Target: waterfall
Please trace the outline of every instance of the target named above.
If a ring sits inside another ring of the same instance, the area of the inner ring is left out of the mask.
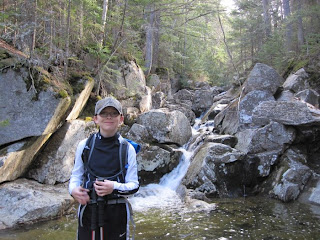
[[[141,187],[136,195],[130,199],[132,206],[135,211],[143,211],[147,210],[151,208],[166,208],[175,209],[182,206],[182,202],[176,191],[188,170],[190,164],[190,160],[195,150],[201,143],[203,135],[212,132],[213,128],[213,121],[209,121],[201,125],[201,117],[195,120],[195,124],[192,128],[192,136],[188,143],[176,151],[182,151],[182,155],[179,162],[178,166],[168,173],[161,178],[159,184],[151,184]]]

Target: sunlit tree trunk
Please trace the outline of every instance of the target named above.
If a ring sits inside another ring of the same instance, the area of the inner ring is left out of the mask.
[[[35,47],[36,43],[36,36],[38,20],[37,17],[38,19],[37,11],[38,3],[37,5],[37,0],[34,0],[33,5],[34,12],[33,17],[33,25],[32,36],[30,52],[30,57],[32,57]]]
[[[100,45],[103,46],[104,42],[104,40],[106,37],[107,33],[106,22],[108,10],[109,2],[108,0],[104,0],[103,2],[103,6],[102,21],[102,28],[103,32],[102,32],[100,41]]]

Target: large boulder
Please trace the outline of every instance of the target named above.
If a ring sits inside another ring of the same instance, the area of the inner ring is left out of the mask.
[[[300,69],[296,72],[292,74],[290,74],[283,84],[284,91],[285,90],[289,90],[295,93],[297,93],[304,90],[309,88],[308,77],[309,77],[305,70],[303,69],[304,68]]]
[[[243,131],[237,133],[236,135],[238,142],[235,148],[245,153],[250,153],[248,154],[266,152],[275,150],[280,152],[286,149],[286,146],[290,145],[294,140],[296,135],[293,127],[287,127],[282,124],[276,122],[272,122],[266,126],[262,128],[256,129],[247,129]]]
[[[75,120],[70,122],[66,122],[50,139],[44,148],[34,161],[27,174],[27,177],[34,179],[41,183],[50,184],[54,185],[54,184],[67,182],[70,178],[74,162],[74,158],[76,149],[79,142],[89,136],[90,132],[91,133],[97,130],[92,122],[86,123],[81,120]]]
[[[252,128],[252,116],[255,108],[263,102],[268,101],[275,101],[274,95],[282,84],[283,80],[281,76],[273,69],[267,65],[258,63],[253,68],[244,84],[243,89],[240,89],[239,97],[231,101],[228,106],[215,116],[214,120],[216,128],[221,132],[219,133],[234,134],[245,129]]]
[[[27,88],[26,82],[28,78],[27,69],[21,68],[19,72],[9,69],[5,72],[0,72],[0,87],[1,91],[0,100],[0,145],[6,144],[30,137],[36,136],[38,137],[44,135],[53,133],[64,119],[64,116],[71,102],[70,97],[62,97],[57,93],[48,89],[47,91],[32,90],[34,88]]]
[[[150,134],[156,142],[161,143],[172,143],[181,146],[188,142],[192,134],[191,126],[188,119],[182,112],[178,111],[173,111],[171,112],[164,108],[162,109],[155,109],[140,115],[137,120],[137,123],[145,126]]]
[[[182,153],[173,148],[169,147],[170,146],[165,147],[165,146],[160,147],[154,145],[144,144],[141,152],[137,156],[138,167],[139,175],[139,180],[140,184],[144,184],[155,183],[159,182],[160,178],[174,169],[178,164]]]
[[[291,125],[295,126],[302,125],[320,125],[320,111],[318,111],[308,108],[307,104],[299,101],[290,101],[292,102],[284,101],[265,101],[258,105],[254,110],[252,116],[252,120],[255,125],[260,126],[266,125],[272,121],[278,122],[287,125]]]
[[[0,187],[0,230],[17,227],[18,225],[25,224],[31,224],[46,220],[57,218],[69,212],[74,202],[73,198],[68,193],[67,186],[63,185],[50,186],[41,184],[34,181],[23,179],[19,179],[15,181],[3,184]]]
[[[288,202],[297,199],[301,192],[304,188],[312,174],[312,172],[309,167],[307,167],[304,163],[306,160],[306,156],[302,153],[294,149],[289,149],[282,157],[281,164],[277,171],[277,175],[274,180],[272,189],[269,194],[273,197],[281,200],[284,202]]]
[[[32,76],[30,76],[26,68],[22,67],[19,71],[9,69],[0,73],[0,87],[1,91],[0,98],[0,145],[6,145],[1,149],[0,156],[0,182],[14,180],[23,175],[38,152],[50,137],[61,125],[64,122],[66,114],[71,102],[70,98],[63,89],[59,93],[54,85],[50,85],[49,74],[42,71],[42,80],[35,83],[30,83]]]
[[[207,197],[220,196],[220,197],[227,196],[239,196],[239,188],[241,191],[241,182],[243,170],[243,164],[240,160],[243,158],[244,154],[237,150],[223,144],[210,142],[206,142],[195,155],[192,160],[185,178],[183,182],[187,187],[205,193]]]
[[[254,90],[268,91],[272,95],[274,95],[280,86],[283,84],[284,80],[274,69],[266,65],[261,63],[257,63],[251,71],[244,85],[244,94],[246,94]]]

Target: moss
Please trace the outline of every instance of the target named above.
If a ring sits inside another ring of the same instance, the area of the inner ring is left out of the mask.
[[[5,127],[9,125],[10,123],[10,122],[7,118],[6,120],[0,121],[0,127]]]
[[[69,96],[66,90],[63,89],[59,91],[59,93],[60,97],[65,98]]]
[[[89,122],[93,121],[93,118],[91,117],[85,117],[85,122]]]

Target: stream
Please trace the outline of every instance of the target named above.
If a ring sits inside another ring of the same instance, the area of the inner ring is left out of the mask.
[[[240,239],[261,239],[266,240],[281,239],[320,239],[320,206],[308,205],[296,201],[291,203],[283,203],[278,200],[259,197],[250,197],[219,199],[212,199],[216,206],[215,210],[208,212],[195,211],[195,209],[188,208],[181,200],[176,191],[188,169],[192,155],[199,142],[194,140],[199,137],[199,129],[204,134],[211,131],[212,124],[208,123],[201,127],[198,120],[193,128],[194,136],[193,140],[183,148],[179,149],[183,154],[179,164],[174,170],[163,177],[158,184],[151,184],[141,187],[138,193],[130,199],[134,212],[134,220],[136,225],[135,234],[135,240],[168,239],[198,240],[203,239],[213,240]],[[0,231],[0,240],[76,240],[77,218],[75,214],[55,220],[21,228],[17,230]],[[76,205],[74,212],[76,214]]]

